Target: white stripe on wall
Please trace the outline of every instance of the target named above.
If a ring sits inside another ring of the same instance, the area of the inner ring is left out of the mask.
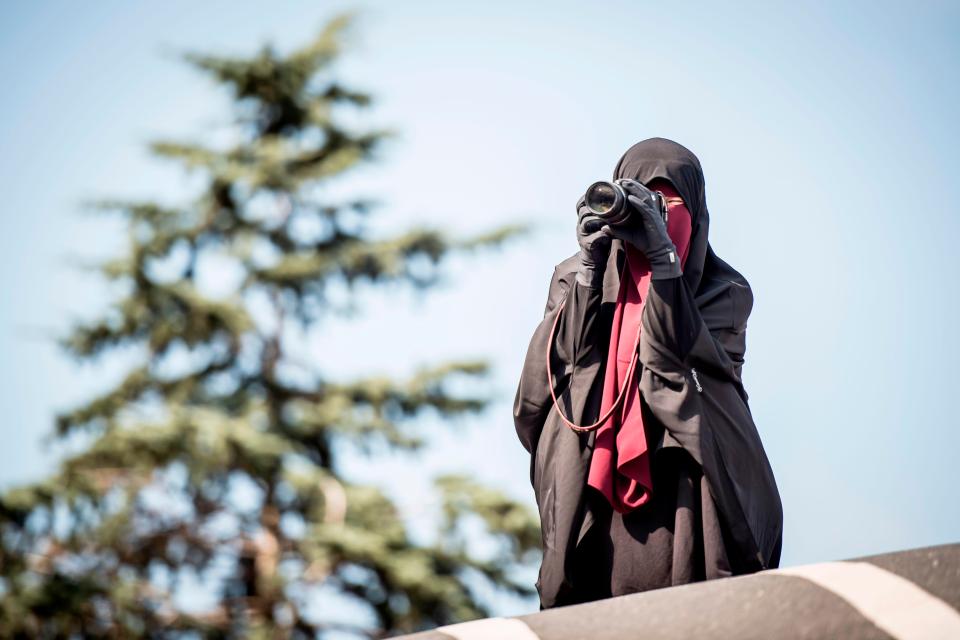
[[[521,620],[513,618],[490,618],[459,623],[438,627],[434,630],[451,636],[459,640],[539,640],[538,636]]]
[[[905,578],[866,562],[850,561],[818,563],[796,567],[772,569],[761,573],[766,574],[785,574],[805,578],[841,597],[878,627],[899,640],[944,640],[960,638],[960,613],[949,605]]]

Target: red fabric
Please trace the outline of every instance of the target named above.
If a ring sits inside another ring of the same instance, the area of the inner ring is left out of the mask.
[[[615,510],[626,513],[648,502],[652,496],[652,479],[647,437],[642,418],[638,384],[641,367],[638,361],[632,376],[622,404],[597,430],[594,449],[588,474],[588,483],[604,494]],[[625,243],[626,261],[621,278],[621,285],[614,312],[600,411],[601,416],[612,406],[623,384],[631,360],[636,350],[643,308],[650,282],[650,265],[645,255],[629,243]],[[687,256],[691,231],[691,215],[685,204],[671,203],[669,207],[668,232],[675,245],[683,267]],[[647,185],[650,189],[662,191],[668,198],[680,196],[669,182],[656,180]]]

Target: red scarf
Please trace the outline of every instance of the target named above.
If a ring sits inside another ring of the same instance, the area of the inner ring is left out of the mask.
[[[624,380],[637,345],[634,341],[639,335],[642,311],[650,283],[650,265],[645,255],[625,241],[626,258],[613,317],[600,411],[603,416],[614,403],[623,384],[630,384],[621,405],[597,431],[587,482],[604,494],[615,510],[626,513],[648,502],[652,496],[652,479],[649,449],[642,418],[638,384],[641,368],[639,361],[629,381]],[[681,201],[668,202],[668,232],[676,247],[683,267],[688,253],[692,222],[690,212]],[[649,188],[662,191],[668,198],[679,198],[678,194],[669,182],[658,180],[650,184]]]

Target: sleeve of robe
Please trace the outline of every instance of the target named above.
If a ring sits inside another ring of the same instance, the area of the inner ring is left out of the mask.
[[[704,318],[685,280],[680,277],[652,281],[643,311],[640,353],[642,390],[651,410],[671,433],[703,467],[718,505],[737,539],[742,552],[744,571],[778,566],[782,535],[782,509],[776,484],[748,405],[748,398],[740,377],[745,349],[745,324],[753,298],[750,289],[733,283],[716,294],[721,297],[708,307],[710,315]]]
[[[734,384],[735,389],[746,406],[748,397],[741,380],[745,348],[745,326],[735,326],[733,320],[738,315],[734,311],[736,305],[752,307],[752,297],[748,289],[732,286],[727,294],[730,298],[729,305],[715,305],[723,312],[709,318],[702,317],[695,298],[683,277],[651,280],[642,318],[643,328],[641,336],[641,361],[666,381],[677,380],[676,373],[692,376],[698,365]]]
[[[576,281],[575,273],[562,273],[556,268],[551,281],[543,318],[535,330],[527,351],[514,403],[514,422],[519,439],[531,456],[531,483],[537,444],[547,416],[553,405],[546,375],[546,358],[550,355],[554,390],[565,416],[579,425],[590,388],[600,378],[604,341],[598,339],[596,334],[603,287],[591,288]],[[559,313],[552,349],[548,342],[550,331]]]

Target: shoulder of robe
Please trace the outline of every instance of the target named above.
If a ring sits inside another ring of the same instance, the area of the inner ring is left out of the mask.
[[[727,304],[720,304],[714,305],[721,314],[724,320],[713,323],[708,322],[708,327],[713,336],[724,350],[734,366],[738,378],[745,359],[746,345],[746,330],[749,316],[752,310],[754,298],[749,283],[745,280],[732,280],[727,283],[726,292]],[[704,317],[711,316],[709,312]]]
[[[579,251],[578,251],[555,266],[550,285],[547,303],[544,311],[545,315],[558,305],[570,287],[574,280],[579,264]]]
[[[752,311],[754,300],[751,287],[747,281],[741,278],[717,278],[703,286],[695,298],[699,310],[707,326],[711,331],[724,330],[731,330],[737,332],[745,330],[748,319]]]
[[[580,254],[579,251],[573,254],[556,265],[555,270],[558,274],[564,274],[572,272],[576,272],[579,266],[579,258]]]
[[[733,304],[733,324],[735,329],[739,331],[745,330],[754,302],[752,290],[748,282],[745,279],[741,281],[731,281],[730,293]]]

